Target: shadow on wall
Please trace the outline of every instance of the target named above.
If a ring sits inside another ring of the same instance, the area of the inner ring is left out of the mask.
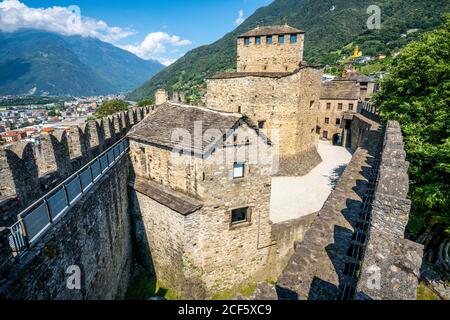
[[[159,288],[153,258],[143,220],[140,206],[137,198],[136,191],[129,185],[134,185],[136,176],[132,165],[130,165],[130,173],[128,189],[129,203],[129,211],[131,219],[131,224],[134,262],[133,266],[132,277],[127,292],[126,299],[133,300],[164,299],[168,293],[168,289],[164,288]]]
[[[335,189],[340,178],[344,172],[347,166],[348,165],[343,164],[339,166],[335,168],[334,168],[329,178],[332,190],[334,190]]]

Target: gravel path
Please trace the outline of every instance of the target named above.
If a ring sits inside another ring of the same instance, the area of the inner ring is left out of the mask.
[[[322,207],[335,185],[338,179],[344,171],[346,166],[350,161],[352,156],[348,150],[342,147],[335,146],[320,141],[318,151],[324,161],[306,175],[301,177],[273,177],[272,182],[271,207],[270,218],[273,223],[281,222],[301,217],[319,211]]]

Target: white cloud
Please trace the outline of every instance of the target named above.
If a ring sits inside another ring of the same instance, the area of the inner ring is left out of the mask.
[[[176,47],[189,45],[193,43],[189,40],[184,40],[179,37],[175,35],[171,35],[165,32],[154,32],[147,35],[145,39],[140,43],[133,45],[129,45],[121,46],[121,48],[127,50],[144,59],[155,59],[166,65],[173,63],[176,59],[168,59],[162,56],[166,51],[168,46]]]
[[[35,29],[53,32],[64,35],[78,35],[86,37],[94,37],[106,42],[112,43],[121,48],[127,50],[144,59],[155,59],[166,65],[173,63],[176,59],[168,58],[164,55],[168,46],[173,48],[192,44],[191,40],[185,40],[175,35],[171,35],[165,32],[155,32],[148,34],[144,40],[140,43],[118,46],[117,42],[137,33],[127,29],[113,26],[109,26],[106,22],[81,15],[79,6],[60,7],[56,6],[45,8],[31,8],[18,0],[0,0],[0,31],[11,32],[26,28]]]
[[[236,20],[235,19],[235,24],[238,25],[239,25],[244,22],[246,18],[244,17],[244,13],[242,9],[241,8],[238,12],[238,16]]]
[[[55,6],[47,8],[31,8],[17,0],[5,0],[0,3],[0,30],[6,32],[11,32],[26,28],[38,29],[58,33],[64,35],[80,35],[86,37],[94,37],[107,42],[115,42],[119,40],[135,34],[135,32],[118,27],[112,27],[103,21],[81,16],[79,7],[75,6],[65,7],[61,7]]]

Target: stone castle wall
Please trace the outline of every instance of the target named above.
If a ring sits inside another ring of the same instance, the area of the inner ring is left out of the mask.
[[[378,181],[372,206],[371,220],[365,252],[361,269],[361,274],[357,289],[356,299],[409,300],[415,300],[422,261],[423,251],[423,246],[410,240],[405,239],[405,231],[408,221],[411,202],[407,197],[409,186],[408,170],[409,164],[406,160],[402,135],[398,121],[389,121],[386,127]]]
[[[332,141],[334,134],[343,134],[345,125],[344,113],[356,113],[358,106],[358,100],[340,100],[320,99],[320,106],[317,113],[317,122],[320,128],[318,132],[320,139],[326,139]],[[340,111],[337,105],[342,104],[342,108]],[[330,109],[327,109],[327,104],[330,104]],[[354,106],[351,110],[349,106],[351,104]],[[326,118],[328,118],[328,123],[326,123]],[[339,119],[339,123],[337,123],[337,119]],[[325,136],[325,131],[327,132],[326,137]]]
[[[238,38],[237,43],[237,72],[291,72],[298,69],[303,59],[304,34],[298,34],[297,43],[290,43],[290,39],[289,35],[285,35],[285,44],[278,44],[278,36],[274,35],[272,38],[272,44],[267,44],[267,40],[266,36],[261,36],[261,44],[257,45],[255,42],[255,37],[250,37],[250,44],[245,46],[244,38]]]
[[[131,261],[131,240],[128,206],[127,188],[129,168],[129,161],[127,157],[122,158],[80,201],[66,212],[62,220],[53,225],[38,242],[21,256],[14,256],[8,243],[9,227],[17,221],[17,213],[39,197],[43,195],[124,136],[129,129],[151,111],[150,107],[135,109],[96,121],[91,121],[80,127],[74,127],[70,131],[56,130],[52,135],[43,135],[39,146],[35,147],[30,143],[20,142],[0,151],[0,187],[1,193],[0,212],[1,216],[0,235],[0,296],[9,299],[106,299],[123,298],[128,280]],[[81,290],[67,290],[65,283],[66,276],[64,270],[73,264],[81,266],[84,286]]]
[[[73,207],[29,250],[23,256],[3,261],[0,270],[0,299],[27,300],[40,300],[55,299],[59,300],[124,299],[131,271],[132,255],[130,221],[128,210],[128,198],[127,187],[129,168],[129,159],[125,156]],[[81,290],[69,290],[66,285],[71,273],[67,273],[69,266],[79,266],[81,270]],[[8,233],[6,228],[5,232],[0,232],[0,239],[5,241]],[[2,249],[11,250],[6,244]]]
[[[69,130],[59,129],[55,130],[53,134],[47,135],[42,135],[40,145],[36,146],[29,142],[23,141],[16,143],[9,147],[0,150],[0,199],[17,198],[17,205],[13,208],[9,208],[6,212],[2,212],[3,216],[0,221],[6,221],[1,227],[10,226],[10,222],[14,220],[17,213],[46,192],[50,190],[63,180],[78,170],[125,135],[132,125],[139,122],[144,116],[150,112],[152,108],[146,107],[127,111],[95,121],[90,121],[79,127],[74,127]],[[0,208],[5,204],[0,203]]]
[[[142,182],[135,183],[134,214],[141,223],[140,242],[143,247],[141,251],[152,255],[144,261],[153,261],[158,281],[161,286],[169,288],[176,294],[185,298],[209,298],[215,294],[274,278],[281,272],[294,249],[294,243],[302,239],[305,232],[314,219],[315,215],[273,226],[269,219],[272,162],[249,163],[250,152],[251,148],[245,138],[252,133],[254,137],[249,137],[250,146],[257,134],[245,126],[240,126],[225,140],[225,148],[220,148],[207,158],[203,160],[198,157],[180,156],[184,161],[174,162],[170,150],[132,139],[130,144],[134,173]],[[249,207],[251,211],[250,222],[231,226],[231,209]],[[233,179],[232,174],[234,161],[228,159],[230,151],[245,158],[244,178]],[[184,200],[201,204],[192,212],[179,212],[169,206]],[[234,133],[239,138],[234,141]],[[169,197],[176,197],[168,202]]]
[[[305,67],[290,75],[278,77],[251,76],[222,79],[207,79],[207,106],[213,109],[231,112],[239,112],[249,117],[256,124],[264,120],[264,127],[263,132],[279,146],[280,162],[280,175],[303,175],[316,166],[321,160],[317,152],[318,137],[316,133],[317,118],[316,113],[319,105],[322,73],[321,69],[312,67]]]
[[[369,299],[396,300],[415,299],[422,258],[423,246],[403,238],[408,217],[410,202],[406,198],[408,187],[407,165],[401,137],[400,127],[397,122],[389,121],[384,135],[380,124],[358,113],[352,119],[352,147],[355,151],[351,161],[340,179],[336,188],[330,195],[301,243],[297,245],[294,253],[275,285],[260,284],[251,299],[347,300],[352,299],[362,300]],[[382,154],[380,158],[380,145]]]

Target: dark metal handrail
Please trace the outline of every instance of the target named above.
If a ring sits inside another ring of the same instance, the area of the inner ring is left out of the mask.
[[[118,162],[129,149],[128,137],[124,137],[69,177],[45,195],[18,214],[18,221],[9,228],[10,232],[9,241],[12,251],[12,256],[21,255],[36,243],[52,225],[61,219],[67,211],[75,205],[82,197],[85,194]]]

